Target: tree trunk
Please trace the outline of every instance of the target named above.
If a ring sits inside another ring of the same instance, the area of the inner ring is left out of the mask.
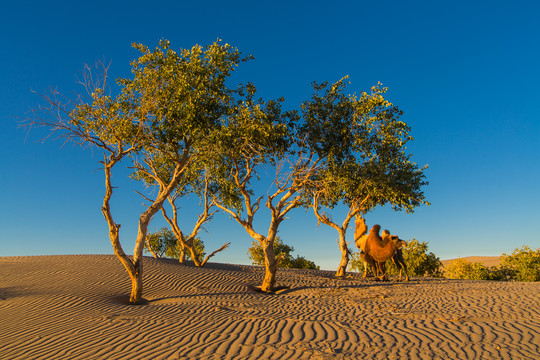
[[[335,276],[338,277],[344,277],[346,276],[346,272],[349,260],[349,252],[347,244],[345,237],[345,230],[344,232],[342,228],[339,232],[339,245],[341,252],[341,260],[336,273]]]
[[[152,254],[154,258],[158,258],[158,256],[154,251],[152,248],[148,238],[147,236],[146,240],[147,246],[150,253]]]
[[[188,241],[189,246],[188,248],[190,252],[192,260],[193,261],[195,266],[197,267],[201,267],[201,261],[199,257],[199,254],[195,251],[195,247],[193,241],[193,239],[189,240]]]
[[[182,245],[179,256],[179,262],[183,264],[184,263],[185,263],[186,256],[185,247]]]
[[[277,260],[276,262],[273,246],[273,241],[268,241],[270,240],[266,239],[262,242],[263,251],[265,256],[265,274],[261,288],[261,291],[266,292],[271,292],[274,288],[275,283],[276,279],[277,265]]]
[[[131,280],[132,286],[129,302],[130,304],[135,305],[141,304],[142,300],[143,281],[142,280],[143,271],[142,266],[142,262],[140,261],[134,265],[134,271],[128,271]]]
[[[137,305],[142,303],[143,278],[143,245],[146,239],[148,225],[152,217],[157,211],[150,207],[147,211],[140,216],[139,223],[139,227],[133,255],[133,262],[134,268],[131,272],[128,271],[132,282],[132,286],[129,304]]]

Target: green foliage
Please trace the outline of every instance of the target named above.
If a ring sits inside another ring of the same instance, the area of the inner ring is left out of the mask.
[[[313,85],[316,91],[311,100],[302,104],[302,109],[304,122],[300,132],[307,140],[310,147],[323,159],[322,168],[314,177],[309,190],[303,196],[318,196],[320,205],[330,207],[342,202],[358,211],[365,213],[380,205],[390,204],[396,210],[405,209],[408,213],[421,204],[429,204],[425,199],[422,186],[427,185],[424,173],[425,167],[421,168],[410,160],[411,155],[406,153],[406,144],[413,139],[409,134],[410,128],[398,118],[404,113],[383,97],[387,90],[379,85],[373,87],[370,94],[363,92],[358,96],[344,94],[347,82],[343,79],[331,85],[327,83]]]
[[[280,237],[276,237],[274,243],[274,253],[278,262],[278,267],[285,268],[315,269],[321,269],[315,263],[300,256],[293,258],[291,254],[294,250],[294,248],[283,243]],[[251,260],[253,265],[264,265],[264,253],[261,245],[257,242],[253,241],[252,244],[248,251],[248,255]]]
[[[365,271],[365,267],[363,262],[360,257],[360,251],[353,251],[352,253],[351,251],[351,256],[348,265],[348,270],[351,271],[356,271],[362,273]],[[369,272],[372,269],[368,269]]]
[[[446,278],[455,279],[482,280],[487,280],[491,279],[490,270],[485,266],[479,262],[470,262],[464,259],[459,258],[453,261],[446,266],[444,270],[444,274]]]
[[[509,280],[515,276],[513,271],[505,266],[499,266],[487,267],[479,262],[470,262],[461,258],[453,261],[443,268],[445,277],[453,279],[485,280],[496,280],[500,281]]]
[[[173,232],[167,228],[161,228],[159,231],[147,234],[147,241],[144,248],[146,252],[151,252],[148,246],[150,244],[151,249],[159,258],[164,256],[168,258],[179,259],[185,255],[189,259],[191,259],[191,253],[182,247],[181,243],[177,239]],[[203,241],[199,238],[194,238],[194,244],[195,250],[201,259],[205,257],[205,249]]]
[[[442,264],[439,258],[431,252],[428,253],[428,243],[424,242],[420,242],[415,239],[407,242],[406,246],[402,248],[404,260],[406,264],[409,276],[427,276],[438,277],[442,276]],[[360,258],[360,251],[356,252],[353,252],[349,265],[351,269],[360,272],[364,272],[364,264]],[[399,274],[399,270],[395,266],[392,261],[387,261],[386,268],[388,274],[395,275]]]
[[[439,258],[434,253],[430,252],[428,254],[428,242],[420,242],[413,238],[413,240],[408,241],[406,246],[403,249],[403,256],[410,276],[429,276],[438,277],[442,276],[442,264]],[[395,269],[395,265],[390,267]]]
[[[509,255],[503,254],[501,258],[501,267],[508,269],[512,272],[512,279],[515,279],[519,281],[540,281],[540,248],[533,250],[528,246],[522,246],[521,248],[517,248]]]
[[[162,257],[164,254],[169,257],[168,253],[170,248],[175,248],[177,242],[173,232],[166,228],[161,228],[159,231],[152,233],[147,234],[146,242],[144,246],[144,250],[156,254],[157,257]]]
[[[528,246],[522,246],[522,248],[516,248],[511,255],[503,254],[501,257],[501,266],[487,267],[478,262],[470,262],[464,259],[457,259],[453,261],[445,267],[445,277],[453,279],[492,280],[496,280],[503,281],[507,280],[528,281],[540,281],[540,249],[533,250]]]

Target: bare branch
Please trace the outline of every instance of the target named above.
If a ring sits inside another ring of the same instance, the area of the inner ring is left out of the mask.
[[[230,243],[229,241],[227,244],[226,242],[223,246],[209,254],[201,263],[201,266],[203,266],[207,263],[209,259],[216,255],[218,253],[225,250],[229,247]]]

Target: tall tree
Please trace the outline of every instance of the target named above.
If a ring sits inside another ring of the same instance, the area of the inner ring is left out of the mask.
[[[132,63],[132,79],[117,79],[120,90],[116,97],[109,95],[106,81],[107,69],[102,73],[102,81],[96,81],[89,72],[85,82],[89,98],[79,97],[74,101],[65,102],[56,94],[45,97],[49,105],[49,117],[38,115],[30,120],[30,124],[49,126],[58,135],[82,144],[92,145],[104,151],[105,157],[103,163],[105,171],[106,189],[102,210],[109,227],[109,235],[114,251],[128,272],[132,283],[130,303],[137,304],[142,301],[143,277],[143,252],[148,225],[153,217],[174,190],[190,166],[204,156],[210,134],[217,129],[221,118],[230,114],[231,99],[235,92],[226,86],[226,80],[237,65],[248,58],[241,58],[238,50],[227,44],[216,42],[204,48],[197,45],[178,53],[169,48],[169,41],[163,40],[153,51],[140,44],[133,45],[142,55]],[[128,158],[136,172],[156,182],[157,191],[146,210],[141,213],[138,223],[138,231],[132,258],[127,256],[123,250],[119,238],[120,225],[115,222],[112,216],[110,202],[113,191],[111,180],[111,171],[120,161]],[[160,173],[163,168],[159,166],[165,158],[170,166],[166,175]]]
[[[315,176],[306,194],[311,198],[311,206],[319,222],[330,226],[338,231],[341,260],[335,275],[341,277],[345,276],[350,254],[346,240],[346,231],[352,218],[361,216],[375,207],[389,204],[396,210],[405,209],[408,213],[421,204],[427,204],[421,187],[427,184],[423,170],[411,160],[411,155],[406,153],[406,144],[413,139],[409,134],[410,128],[398,118],[404,113],[383,97],[388,88],[381,88],[380,84],[372,88],[370,93],[362,92],[359,96],[343,94],[347,84],[346,78],[332,85],[324,84],[317,89],[323,94],[314,96],[311,108],[313,112],[311,118],[324,118],[328,120],[324,126],[332,128],[341,140],[332,142],[343,145],[331,151],[329,156],[325,157],[322,169]],[[321,208],[332,208],[341,203],[348,207],[348,211],[341,224],[331,219]],[[315,146],[319,146],[328,142],[324,137],[320,137],[314,132]]]
[[[254,100],[255,88],[250,85],[246,87],[246,98],[239,103],[236,114],[228,118],[222,136],[216,143],[219,147],[222,156],[218,163],[223,183],[222,190],[216,205],[238,222],[246,230],[249,235],[261,245],[265,259],[265,273],[261,287],[262,291],[269,292],[273,290],[276,278],[277,264],[273,247],[279,226],[283,222],[290,211],[303,203],[299,192],[316,170],[319,162],[313,157],[313,153],[297,150],[294,144],[295,124],[299,117],[293,112],[282,112],[280,101],[263,102]],[[265,205],[270,211],[270,222],[266,232],[257,231],[253,223],[255,216],[260,209],[262,198],[266,198]],[[260,191],[260,186],[256,187],[254,183],[259,179],[260,171],[275,169],[275,177],[267,195],[255,195],[256,190]],[[234,194],[238,195],[241,200],[236,202]]]

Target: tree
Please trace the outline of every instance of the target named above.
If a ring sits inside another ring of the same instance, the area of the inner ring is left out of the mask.
[[[176,239],[173,232],[166,228],[162,228],[158,231],[153,233],[147,233],[145,247],[144,245],[144,250],[149,252],[156,258],[161,258],[163,255],[170,256],[166,254],[169,253],[171,248],[176,248]]]
[[[191,252],[186,253],[186,249],[178,242],[174,232],[167,228],[161,228],[160,230],[153,233],[148,233],[144,250],[149,252],[156,258],[166,257],[176,259],[184,258],[181,262],[184,262],[186,257],[191,260]],[[195,238],[193,242],[194,252],[200,257],[206,256],[204,242],[199,238]]]
[[[179,183],[174,191],[167,198],[172,210],[172,217],[168,214],[164,206],[161,208],[163,216],[173,231],[177,244],[169,250],[171,253],[173,248],[178,250],[178,256],[174,256],[181,263],[185,262],[186,255],[193,260],[195,266],[202,267],[214,256],[219,252],[226,250],[231,243],[226,243],[212,253],[205,257],[204,246],[201,247],[201,240],[196,237],[202,229],[204,224],[211,220],[217,210],[210,211],[215,206],[214,195],[218,192],[219,186],[212,180],[208,171],[204,166],[203,161],[199,161],[191,166]],[[197,194],[203,203],[203,210],[196,222],[191,233],[186,235],[179,226],[177,201],[185,196],[193,193]],[[144,182],[147,186],[154,186],[157,184],[154,179],[137,172],[133,177]],[[166,160],[157,165],[163,169],[157,172],[160,175],[168,176],[167,168],[171,168],[169,162]]]
[[[104,197],[102,211],[109,227],[109,236],[115,253],[126,269],[132,282],[130,303],[137,304],[142,301],[143,280],[143,251],[146,239],[148,225],[155,214],[174,190],[190,166],[204,156],[212,132],[219,128],[220,119],[229,114],[232,97],[236,91],[228,88],[224,83],[236,66],[247,58],[241,58],[238,50],[218,41],[204,48],[197,45],[178,53],[169,48],[169,42],[163,39],[153,52],[140,43],[133,45],[142,55],[132,63],[132,79],[117,79],[120,91],[116,97],[110,96],[106,81],[108,68],[104,67],[100,78],[96,79],[91,72],[87,72],[84,83],[88,96],[65,102],[58,92],[53,92],[52,96],[45,96],[49,111],[30,119],[29,125],[35,124],[50,127],[53,133],[80,144],[94,146],[103,151],[106,192]],[[120,224],[115,223],[111,212],[110,201],[113,191],[111,180],[112,169],[122,160],[129,160],[135,171],[156,182],[157,189],[146,210],[139,216],[138,231],[132,258],[128,257],[122,248],[119,238]],[[167,175],[161,174],[163,159],[167,159]]]
[[[320,268],[313,262],[308,260],[303,257],[297,256],[295,259],[291,254],[294,250],[294,248],[288,245],[284,244],[278,235],[275,239],[273,246],[274,253],[277,260],[277,266],[283,268],[318,269]],[[248,255],[251,260],[253,265],[264,265],[265,259],[263,248],[259,243],[254,241],[248,251]]]
[[[274,288],[277,268],[277,263],[274,252],[274,243],[279,227],[290,211],[301,206],[304,202],[301,192],[307,185],[319,169],[322,158],[314,147],[310,147],[300,125],[300,117],[296,111],[282,112],[281,107],[282,100],[265,102],[261,101],[254,101],[255,87],[251,85],[246,88],[247,99],[239,103],[237,114],[227,118],[226,133],[215,143],[219,146],[222,157],[217,167],[224,180],[224,186],[216,205],[238,222],[262,247],[265,258],[265,273],[261,287],[261,291],[270,292]],[[253,221],[263,198],[266,198],[265,205],[270,213],[268,229],[266,233],[256,231],[253,225]],[[275,174],[267,195],[255,196],[256,190],[253,182],[260,179],[258,174],[262,170],[268,171],[272,168]],[[243,201],[231,201],[233,194],[237,194]]]
[[[235,114],[227,118],[221,137],[214,142],[221,155],[214,168],[222,182],[221,186],[222,190],[216,200],[216,205],[238,222],[254,240],[259,241],[265,255],[265,273],[261,290],[269,293],[274,288],[277,263],[273,250],[273,246],[279,225],[284,220],[287,213],[301,204],[301,199],[296,195],[318,166],[311,153],[307,155],[292,150],[294,130],[293,124],[296,118],[294,113],[281,113],[281,100],[265,102],[254,100],[256,88],[250,84],[245,88],[246,98],[239,102]],[[254,197],[255,192],[252,182],[260,178],[258,173],[263,167],[266,171],[271,166],[276,171],[273,185],[266,197],[265,205],[270,210],[270,222],[266,235],[255,230],[253,223],[254,217],[260,208],[260,202],[265,196]]]
[[[363,215],[377,206],[389,204],[396,210],[404,209],[411,213],[415,207],[426,203],[421,187],[427,184],[423,172],[425,168],[420,168],[410,160],[411,156],[405,152],[407,142],[413,140],[409,134],[410,128],[398,118],[404,113],[383,97],[388,88],[381,88],[380,84],[371,88],[371,94],[363,92],[358,96],[344,94],[346,83],[345,78],[330,86],[327,82],[316,86],[317,92],[310,103],[303,105],[308,113],[303,117],[308,120],[305,125],[312,147],[316,147],[323,161],[322,168],[314,177],[304,196],[311,199],[311,205],[318,222],[330,226],[338,231],[339,237],[338,243],[341,251],[341,260],[336,273],[337,278],[345,276],[350,254],[346,240],[346,232],[352,217]],[[330,216],[320,210],[324,207],[331,209],[340,203],[345,204],[349,210],[341,223],[332,220]],[[320,132],[321,127],[331,130],[327,132]],[[321,150],[329,155],[322,157]]]

